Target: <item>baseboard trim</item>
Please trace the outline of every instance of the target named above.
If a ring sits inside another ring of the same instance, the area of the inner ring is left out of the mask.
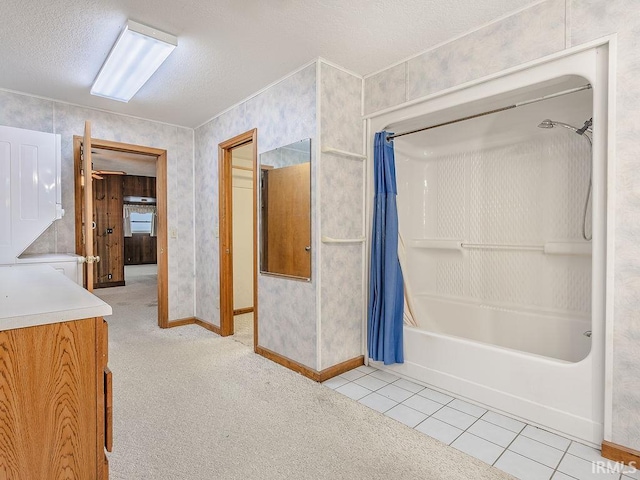
[[[196,317],[194,323],[210,331],[219,335],[221,334],[221,332],[220,327],[213,324],[209,322],[203,320]]]
[[[260,355],[268,359],[317,382],[322,382],[354,368],[364,364],[364,356],[360,356],[346,361],[320,371],[308,367],[291,359],[258,345],[255,348],[255,353]]]
[[[247,307],[245,308],[235,309],[233,310],[233,314],[234,316],[249,313],[253,313],[254,311],[254,307]]]
[[[636,468],[640,467],[640,451],[635,450],[606,441],[602,441],[602,457],[618,462],[621,462],[625,464],[635,466]]]
[[[358,367],[364,365],[364,356],[360,356],[348,360],[327,368],[319,372],[319,382],[323,382],[329,379],[353,369]]]
[[[166,328],[170,328],[194,324],[202,327],[216,334],[220,335],[220,328],[213,324],[200,319],[196,317],[188,317],[183,319],[173,320],[168,322]]]
[[[121,286],[125,286],[125,281],[123,280],[121,281],[116,281],[108,282],[96,283],[93,287],[97,289],[102,288],[108,288]]]
[[[185,325],[194,324],[196,319],[194,318],[196,317],[188,317],[182,319],[172,320],[167,322],[167,327],[165,328],[171,328]]]

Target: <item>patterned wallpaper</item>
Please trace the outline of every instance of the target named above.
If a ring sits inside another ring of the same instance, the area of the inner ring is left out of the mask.
[[[65,213],[63,219],[56,221],[27,249],[26,253],[70,253],[75,251],[74,188],[72,143],[73,135],[83,135],[85,119],[92,121],[92,136],[96,138],[166,149],[168,165],[168,227],[176,231],[177,237],[168,239],[169,259],[169,320],[193,316],[194,304],[193,226],[192,203],[193,181],[192,167],[193,161],[193,130],[101,111],[36,98],[26,95],[0,91],[0,124],[21,128],[61,134],[62,142],[62,203]]]
[[[317,160],[313,141],[316,136],[316,67],[315,62],[195,130],[195,168],[198,173],[195,179],[196,198],[195,209],[197,219],[195,233],[198,246],[196,253],[196,316],[219,326],[219,240],[216,234],[218,226],[218,144],[241,133],[258,128],[258,154],[308,138],[312,138],[312,239],[317,226],[316,197]],[[316,346],[317,339],[316,322],[316,287],[317,283],[316,250],[312,245],[312,282],[281,278],[259,274],[258,298],[259,329],[258,336],[260,345],[314,369],[317,369]]]
[[[640,315],[640,191],[640,170],[637,165],[640,154],[640,123],[637,116],[640,109],[640,19],[637,0],[547,0],[386,70],[365,78],[365,113],[371,113],[458,85],[610,34],[617,34],[616,148],[615,239],[614,319],[607,319],[614,324],[613,355],[613,384],[612,441],[640,451],[640,348]]]
[[[322,243],[320,249],[321,281],[320,285],[321,317],[319,332],[321,339],[320,346],[321,370],[363,354],[362,349],[362,329],[364,288],[362,274],[364,258],[364,243],[344,244],[330,244]],[[359,238],[365,235],[363,228],[363,188],[365,181],[365,162],[357,158],[325,152],[321,154],[320,170],[321,198],[321,235],[339,239]],[[321,63],[321,140],[323,148],[331,148],[359,154],[363,153],[363,124],[361,116],[362,79],[325,63]]]

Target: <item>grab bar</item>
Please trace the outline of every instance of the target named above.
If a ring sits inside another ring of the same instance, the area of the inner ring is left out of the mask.
[[[322,236],[321,239],[322,243],[333,243],[337,244],[352,243],[360,243],[365,241],[365,238],[363,237],[356,238],[338,239],[326,236]]]
[[[584,242],[546,242],[540,245],[530,244],[496,244],[474,243],[467,243],[460,240],[448,239],[414,239],[409,242],[409,247],[428,249],[451,250],[463,251],[465,249],[490,250],[536,251],[542,252],[547,255],[572,255],[587,256],[591,255],[592,247],[590,243]]]

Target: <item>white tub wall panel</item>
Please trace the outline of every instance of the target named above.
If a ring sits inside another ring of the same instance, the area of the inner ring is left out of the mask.
[[[365,77],[364,82],[364,111],[365,115],[390,107],[404,103],[407,99],[407,63],[404,62],[372,75]]]
[[[234,136],[254,128],[258,128],[258,154],[311,137],[313,145],[316,128],[316,73],[314,64],[296,73],[195,130],[196,151],[195,162],[196,177],[195,181],[196,215],[199,219],[196,223],[197,258],[196,263],[196,316],[219,326],[219,239],[217,235],[218,221],[218,144]],[[316,283],[259,275],[258,295],[259,323],[258,339],[260,345],[316,370]],[[312,158],[312,232],[315,231],[315,211],[316,159]],[[316,256],[312,254],[312,277],[316,270]]]
[[[640,450],[640,378],[637,367],[640,362],[638,315],[640,308],[640,248],[638,241],[640,234],[640,202],[638,192],[640,177],[637,160],[640,155],[640,124],[637,120],[640,109],[640,34],[640,18],[637,14],[638,4],[633,0],[568,0],[570,5],[571,25],[570,38],[573,46],[610,34],[617,33],[616,78],[616,185],[615,202],[616,206],[614,304],[613,397],[612,442]]]
[[[176,140],[179,134],[190,138],[192,130],[47,100],[43,100],[26,95],[8,92],[0,92],[0,122],[11,126],[62,134],[62,202],[65,213],[63,219],[56,221],[24,253],[67,253],[75,251],[74,185],[73,166],[73,135],[83,135],[85,119],[92,121],[92,136],[103,139],[167,149],[168,153],[168,169],[180,167],[186,176],[180,180],[187,186],[193,182],[192,170],[193,152],[188,142],[180,149]],[[178,242],[169,251],[169,319],[175,319],[193,315],[193,277],[193,241],[188,239],[193,227],[192,215],[179,215],[179,208],[190,209],[192,202],[189,189],[184,195],[176,193],[177,186],[170,183],[168,192],[170,213],[167,224],[179,232]],[[179,253],[184,256],[181,262],[174,262],[172,255]],[[187,241],[181,242],[181,234],[186,235]]]
[[[415,99],[524,63],[561,50],[565,48],[565,0],[548,0],[471,33],[463,37],[438,47],[408,61],[408,100]]]

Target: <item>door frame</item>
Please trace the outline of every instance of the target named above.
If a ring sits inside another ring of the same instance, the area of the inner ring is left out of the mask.
[[[233,231],[232,182],[232,149],[250,143],[252,144],[253,188],[253,320],[254,332],[253,336],[254,352],[258,344],[258,257],[257,253],[258,237],[257,207],[258,201],[258,180],[259,174],[257,152],[257,129],[252,129],[219,144],[218,161],[219,195],[219,235],[220,277],[220,336],[234,335],[233,290]]]
[[[157,231],[157,261],[158,271],[157,275],[158,297],[158,326],[162,328],[169,328],[168,309],[168,249],[167,226],[167,150],[100,139],[91,138],[91,146],[96,148],[129,153],[137,153],[156,156],[156,178],[157,216],[158,220]],[[82,167],[81,154],[82,136],[73,136],[75,195],[75,234],[76,254],[83,255],[84,248],[82,237],[82,192],[81,175]]]

